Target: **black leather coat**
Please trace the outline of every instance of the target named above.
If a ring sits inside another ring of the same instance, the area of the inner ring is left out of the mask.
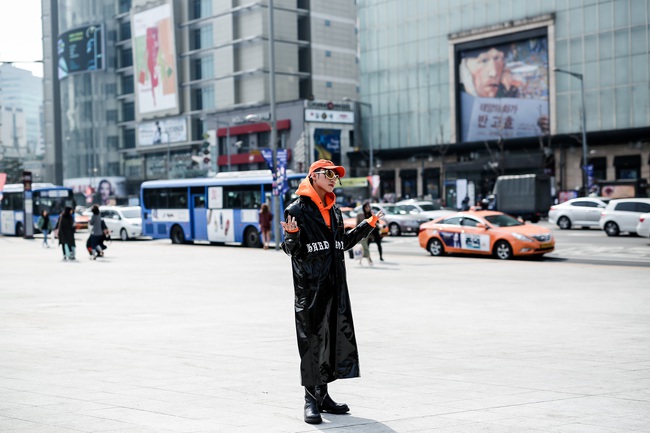
[[[331,230],[326,224],[316,204],[309,197],[301,196],[285,209],[285,222],[289,214],[295,217],[299,229],[298,233],[286,233],[282,249],[291,256],[295,297],[295,316],[298,346],[301,362],[300,366],[302,386],[323,385],[340,378],[359,377],[359,364],[357,347],[346,277],[345,258],[344,251],[350,249],[373,230],[372,226],[365,220],[352,230],[345,234],[342,216],[338,206],[334,205],[330,210]]]

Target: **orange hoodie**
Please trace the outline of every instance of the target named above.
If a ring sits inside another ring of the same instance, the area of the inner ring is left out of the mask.
[[[336,200],[335,194],[330,192],[326,193],[325,199],[325,203],[322,202],[318,194],[313,187],[307,176],[300,184],[296,192],[297,195],[309,197],[318,207],[322,215],[327,226],[331,228],[330,211]],[[372,217],[367,219],[367,220],[372,227],[375,227],[377,221],[377,217],[373,215]]]

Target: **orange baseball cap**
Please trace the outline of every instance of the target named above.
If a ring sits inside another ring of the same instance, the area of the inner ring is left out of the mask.
[[[317,161],[316,161],[310,166],[309,173],[310,174],[320,169],[329,169],[335,171],[337,175],[341,178],[345,176],[345,171],[344,167],[340,166],[336,166],[333,162],[329,160],[322,159]]]

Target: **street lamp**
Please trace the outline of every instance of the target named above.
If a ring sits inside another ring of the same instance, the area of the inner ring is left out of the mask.
[[[581,84],[582,115],[582,150],[583,154],[582,177],[584,196],[588,196],[588,182],[587,167],[588,163],[587,158],[588,153],[587,148],[586,125],[586,113],[584,89],[584,78],[582,74],[572,72],[554,67],[553,71],[557,73],[564,73],[570,75],[579,79]]]
[[[368,136],[369,154],[369,174],[371,177],[374,173],[374,153],[373,148],[372,137]],[[372,121],[372,104],[365,102],[354,100],[348,97],[343,97],[342,99],[347,102],[353,102],[356,108],[357,105],[367,106],[370,111],[370,118]],[[361,110],[354,110],[359,112],[359,116],[358,124],[360,125],[359,132],[357,136],[357,142],[358,140],[358,135],[360,135],[362,127],[361,116]],[[355,122],[357,122],[356,117],[355,115]]]

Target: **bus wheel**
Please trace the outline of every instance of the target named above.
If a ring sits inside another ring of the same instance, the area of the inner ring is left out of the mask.
[[[181,227],[177,225],[174,225],[171,230],[170,237],[173,244],[181,244],[185,243],[185,237],[183,231]]]
[[[15,232],[17,237],[23,237],[24,235],[24,229],[22,223],[17,223]]]
[[[260,235],[257,229],[253,227],[249,227],[245,232],[244,239],[244,246],[251,248],[255,248],[259,247],[261,243],[260,240]]]

